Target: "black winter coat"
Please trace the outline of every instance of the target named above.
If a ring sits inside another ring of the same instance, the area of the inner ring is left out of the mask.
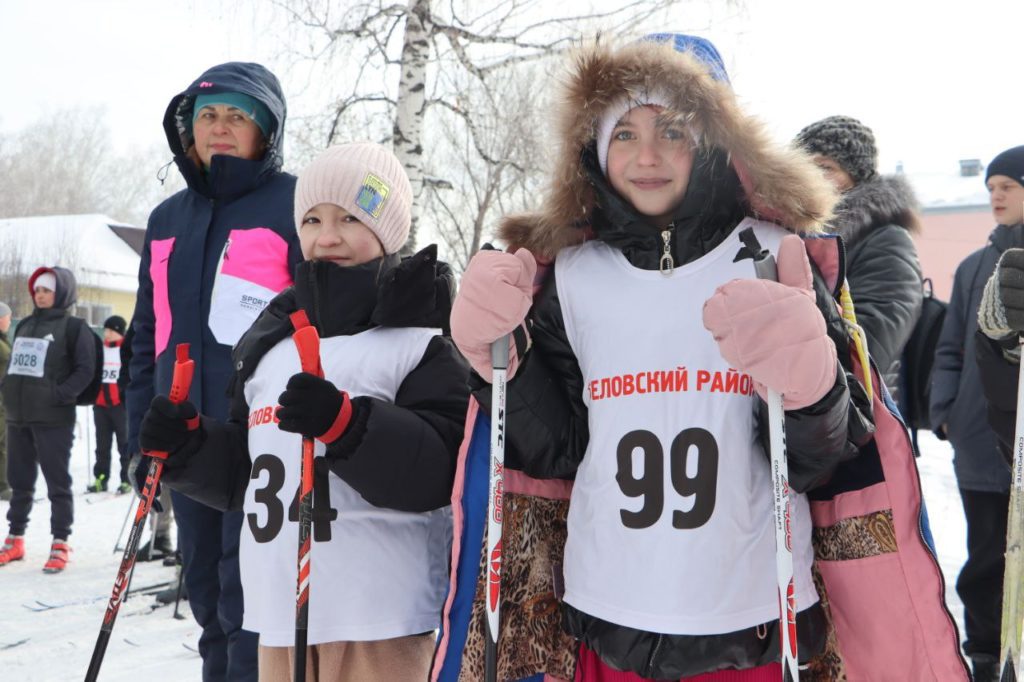
[[[397,255],[349,269],[325,262],[303,262],[297,269],[295,286],[277,295],[233,351],[237,371],[231,386],[231,418],[226,423],[203,417],[200,440],[190,452],[178,453],[168,460],[162,480],[176,490],[219,510],[241,510],[252,469],[246,440],[249,409],[244,397],[244,386],[266,352],[293,333],[288,315],[302,308],[323,338],[354,334],[376,326],[447,328],[455,282],[447,265],[438,262],[434,245],[399,263]],[[328,446],[326,458],[329,468],[375,506],[413,512],[428,511],[450,505],[452,482],[468,404],[468,365],[446,336],[437,336],[429,343],[420,364],[403,380],[393,404],[372,397],[352,398],[353,414],[345,434]]]
[[[909,184],[900,176],[882,176],[855,186],[846,193],[836,208],[836,217],[833,222],[833,232],[842,237],[847,249],[846,272],[858,322],[866,333],[869,351],[890,393],[896,398],[901,354],[919,316],[923,299],[922,274],[911,233],[919,229],[916,213],[917,201]]]
[[[38,268],[29,281],[29,290],[33,289],[35,279],[47,269],[56,276],[55,302],[51,308],[41,309],[37,307],[16,327],[12,345],[21,337],[52,339],[47,348],[43,376],[35,377],[8,373],[2,380],[2,391],[8,424],[73,428],[75,421],[77,396],[92,382],[95,369],[95,336],[83,319],[71,316],[69,309],[77,299],[77,286],[72,272],[62,267]],[[72,324],[78,326],[76,344],[71,346]]]
[[[988,245],[969,255],[957,268],[951,298],[938,343],[932,374],[930,415],[933,429],[941,433],[942,424],[948,426],[944,434],[954,447],[954,468],[959,489],[1006,493],[1010,486],[1010,476],[998,448],[996,435],[987,421],[985,399],[978,364],[975,360],[978,327],[977,316],[983,290],[1001,255],[1007,248],[1024,246],[1024,225],[1008,226],[999,225],[990,233]]]
[[[1008,463],[1012,462],[1014,434],[1017,406],[1018,381],[1020,366],[1006,358],[1002,350],[1017,347],[1017,337],[1013,336],[1003,342],[991,339],[979,330],[975,337],[976,358],[982,387],[987,403],[988,422],[997,437],[999,450]]]

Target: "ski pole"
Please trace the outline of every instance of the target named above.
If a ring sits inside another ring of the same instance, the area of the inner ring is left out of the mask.
[[[112,553],[115,554],[123,549],[121,546],[121,539],[127,526],[128,520],[131,514],[133,503],[132,499],[130,498],[124,519],[115,543],[115,546]]]
[[[1001,626],[1000,682],[1016,682],[1021,679],[1021,647],[1024,612],[1024,592],[1021,588],[1021,581],[1024,575],[1024,531],[1021,521],[1024,517],[1024,372],[1019,372],[1014,440],[1014,452],[1012,468],[1004,573]],[[1024,337],[1020,337],[1018,346],[1024,350]]]
[[[178,612],[182,595],[184,567],[179,565],[178,576],[178,582],[176,591],[175,606],[173,618],[177,620],[182,620],[186,617]]]
[[[487,532],[486,541],[487,570],[486,597],[487,635],[485,654],[485,682],[496,682],[497,678],[500,611],[502,557],[504,441],[506,404],[507,372],[509,361],[509,336],[504,336],[491,344],[492,372],[492,387],[490,465]]]
[[[767,403],[769,414],[770,444],[770,463],[773,486],[773,504],[776,545],[776,564],[779,605],[779,628],[782,653],[782,678],[784,682],[797,682],[799,678],[798,661],[791,523],[791,493],[788,480],[788,461],[786,449],[784,408],[782,394],[768,388]],[[778,282],[777,264],[774,257],[759,244],[751,228],[747,228],[739,234],[746,251],[740,254],[752,258],[758,278]]]
[[[300,473],[298,568],[296,603],[295,651],[293,670],[293,682],[305,682],[308,623],[308,609],[311,567],[311,537],[314,459],[314,439],[303,436],[302,441],[302,452]],[[319,377],[323,377],[319,351],[319,338],[316,328],[311,325],[305,312],[301,309],[290,316],[295,331],[293,338],[300,360],[301,370]]]
[[[150,461],[148,473],[137,508],[122,560],[115,579],[112,591],[85,679],[86,682],[96,682],[100,668],[125,591],[130,572],[133,570],[140,538],[144,528],[162,472],[167,452],[150,452]],[[194,363],[189,357],[189,344],[178,344],[176,348],[176,358],[169,398],[175,405],[186,401],[189,392],[194,371]]]

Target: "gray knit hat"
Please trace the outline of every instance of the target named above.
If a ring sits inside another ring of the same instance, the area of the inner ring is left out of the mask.
[[[328,148],[300,173],[296,188],[294,210],[296,229],[301,228],[303,218],[310,209],[321,203],[330,203],[341,207],[368,227],[379,239],[386,254],[398,252],[408,239],[411,221],[412,189],[407,175],[397,157],[386,148],[371,141],[338,145]]]
[[[11,308],[4,302],[0,302],[0,318],[4,317],[11,314],[12,312]]]
[[[856,184],[873,179],[877,174],[878,153],[873,131],[855,118],[844,116],[830,116],[807,126],[799,132],[796,138],[796,144],[811,154],[819,154],[833,160],[850,175]]]

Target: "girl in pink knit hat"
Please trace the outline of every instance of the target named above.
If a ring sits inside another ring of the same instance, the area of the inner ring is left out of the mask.
[[[402,165],[390,151],[372,142],[332,146],[300,174],[295,195],[295,220],[305,261],[296,268],[295,285],[276,296],[234,349],[235,375],[232,387],[232,420],[224,424],[202,417],[197,429],[188,429],[197,412],[191,404],[155,398],[140,432],[143,448],[169,452],[163,480],[177,490],[216,508],[245,510],[248,522],[242,528],[240,562],[245,601],[245,628],[260,634],[260,681],[289,680],[294,652],[298,527],[297,498],[303,437],[316,439],[307,660],[311,679],[338,682],[427,679],[446,579],[446,550],[450,533],[449,500],[468,397],[468,367],[446,335],[454,280],[433,245],[402,261],[398,254],[409,234],[412,191]],[[319,333],[323,377],[301,372],[290,315],[302,310]]]

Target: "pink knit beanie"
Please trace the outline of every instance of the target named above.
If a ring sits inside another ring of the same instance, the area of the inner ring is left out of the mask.
[[[412,189],[406,173],[395,155],[385,147],[370,141],[332,146],[320,154],[299,176],[296,188],[294,210],[296,229],[301,228],[303,218],[310,209],[321,203],[331,203],[343,208],[365,225],[378,237],[386,254],[392,254],[400,250],[408,238],[411,220]]]

